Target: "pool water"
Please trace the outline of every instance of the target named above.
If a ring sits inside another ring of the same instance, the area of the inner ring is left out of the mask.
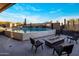
[[[48,28],[27,28],[29,27],[23,28],[24,27],[17,29],[13,30],[16,31],[20,31],[25,33],[28,32],[40,31],[47,31],[52,29]]]

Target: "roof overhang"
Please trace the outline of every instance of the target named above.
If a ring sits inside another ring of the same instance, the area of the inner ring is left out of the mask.
[[[0,3],[0,13],[10,7],[16,3]]]

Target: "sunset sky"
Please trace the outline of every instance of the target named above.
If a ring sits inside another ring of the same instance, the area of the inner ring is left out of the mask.
[[[16,4],[12,6],[6,10],[1,13],[0,14],[0,21],[5,21],[20,22],[24,22],[25,17],[27,21],[27,23],[31,23],[29,22],[34,23],[38,23],[47,22],[52,20],[54,22],[58,20],[58,21],[63,22],[63,19],[66,18],[68,19],[73,18],[79,18],[79,4],[75,3],[16,3]]]

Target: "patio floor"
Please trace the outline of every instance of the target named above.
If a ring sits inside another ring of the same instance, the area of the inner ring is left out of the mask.
[[[41,47],[39,47],[36,54],[33,53],[35,52],[31,49],[31,45],[30,41],[20,41],[14,40],[5,36],[1,35],[0,36],[0,56],[57,56],[56,52],[54,55],[52,54],[53,50],[49,48],[46,47],[44,43],[43,45],[44,49],[42,51]],[[71,56],[79,56],[79,41],[78,39],[78,43],[77,45],[74,41],[74,46],[73,50],[71,54]],[[44,42],[43,38],[44,39],[52,38],[52,36],[48,36],[50,37],[40,38],[40,40]],[[67,36],[61,35],[62,37],[66,37]],[[66,43],[66,38],[65,41]]]

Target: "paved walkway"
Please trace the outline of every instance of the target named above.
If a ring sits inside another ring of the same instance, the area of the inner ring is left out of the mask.
[[[53,50],[46,47],[44,43],[43,45],[44,49],[42,51],[41,47],[39,47],[36,54],[32,53],[34,52],[31,48],[31,46],[30,41],[18,41],[7,37],[2,35],[0,35],[0,56],[34,56],[32,55],[37,56],[54,56],[58,55],[56,53],[53,55],[52,52]],[[79,41],[78,39],[78,43],[77,45],[74,41],[74,45],[75,45],[72,53],[71,56],[79,56]],[[52,38],[52,36],[51,36],[44,38],[40,38],[39,40],[43,41],[44,42],[42,39],[45,39]],[[67,36],[62,36],[65,37]],[[66,40],[65,41],[66,43]]]

